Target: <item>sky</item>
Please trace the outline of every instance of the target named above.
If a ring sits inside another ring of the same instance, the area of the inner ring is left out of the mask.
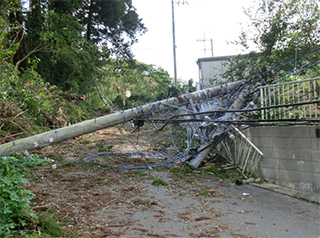
[[[177,78],[187,82],[191,78],[197,82],[199,78],[198,67],[196,63],[198,58],[208,57],[212,57],[211,44],[211,38],[213,43],[213,56],[217,56],[234,55],[242,53],[242,48],[227,43],[238,39],[242,27],[246,27],[249,23],[248,18],[243,12],[243,8],[249,8],[255,0],[174,0],[174,12],[176,52],[177,74]],[[132,0],[133,5],[142,21],[148,29],[147,33],[138,37],[138,42],[132,47],[132,51],[138,61],[164,68],[173,79],[174,76],[173,37],[172,16],[172,0]]]

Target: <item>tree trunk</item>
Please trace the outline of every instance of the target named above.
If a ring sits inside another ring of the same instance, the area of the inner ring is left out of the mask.
[[[87,30],[86,37],[87,41],[90,41],[91,37],[91,33],[92,21],[92,12],[93,6],[92,8],[93,0],[90,0],[89,10],[88,17],[87,26]]]

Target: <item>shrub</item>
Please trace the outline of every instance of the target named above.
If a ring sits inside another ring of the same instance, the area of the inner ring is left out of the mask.
[[[30,207],[30,201],[35,195],[31,191],[27,190],[22,185],[28,183],[27,174],[27,168],[37,166],[48,165],[49,161],[48,159],[41,159],[36,155],[27,154],[27,156],[23,156],[18,154],[14,157],[1,157],[0,160],[0,237],[7,237],[11,230],[24,228],[36,215],[32,211]]]

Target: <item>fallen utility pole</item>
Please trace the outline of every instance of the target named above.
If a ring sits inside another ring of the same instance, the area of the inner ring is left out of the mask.
[[[0,156],[8,156],[15,153],[37,149],[79,136],[99,130],[117,125],[133,119],[148,115],[153,112],[162,112],[170,108],[177,106],[182,103],[190,101],[186,95],[181,95],[179,96],[130,109],[85,121],[61,128],[49,131],[3,144],[0,145]],[[195,100],[206,99],[238,90],[244,83],[242,82],[235,82],[191,93],[191,97]]]
[[[213,146],[216,141],[214,141],[216,140],[212,141],[211,145],[206,148],[196,155],[188,164],[192,169],[197,169],[200,165],[202,162],[210,152]],[[250,87],[246,86],[240,93],[233,103],[231,104],[230,109],[239,109],[242,107],[246,100],[245,99],[249,92]],[[229,131],[228,127],[222,124],[221,125],[217,125],[217,128],[211,131],[207,137],[208,137],[208,141],[209,141],[217,136],[218,136]],[[227,119],[229,120],[233,120],[237,117],[235,113],[231,113],[230,112],[217,119],[222,121]]]

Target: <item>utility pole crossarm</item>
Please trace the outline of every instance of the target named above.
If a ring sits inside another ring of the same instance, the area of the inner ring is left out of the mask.
[[[197,40],[197,42],[204,42],[204,52],[205,54],[207,49],[206,48],[206,41],[210,41],[211,43],[211,57],[213,57],[213,42],[212,38],[209,40],[206,39],[204,35],[204,38],[202,39]]]

